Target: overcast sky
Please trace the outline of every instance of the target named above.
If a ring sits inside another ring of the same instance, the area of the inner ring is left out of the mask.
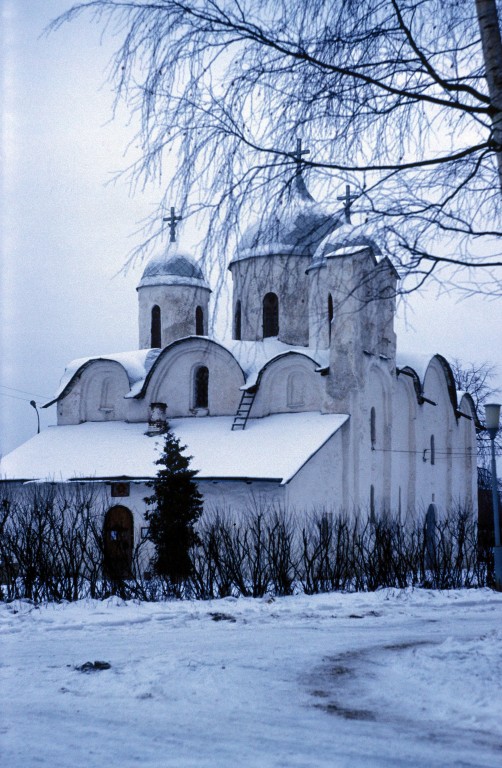
[[[68,0],[1,0],[0,48],[2,83],[0,238],[2,257],[2,281],[0,287],[1,366],[0,377],[0,451],[5,454],[36,432],[36,414],[28,402],[34,398],[39,404],[52,397],[67,362],[77,357],[122,351],[137,348],[137,284],[143,267],[118,275],[131,249],[139,243],[138,226],[154,211],[162,191],[157,187],[131,192],[125,179],[111,184],[114,174],[129,163],[124,151],[134,135],[134,127],[127,124],[125,115],[111,123],[113,92],[106,80],[106,68],[114,45],[113,40],[100,38],[101,29],[84,17],[47,37],[42,34],[47,22],[72,5]],[[433,291],[409,299],[405,313],[400,309],[397,323],[398,345],[419,352],[437,352],[469,362],[493,361],[502,373],[502,304],[477,298],[459,302],[455,295],[437,297]],[[55,423],[55,407],[41,412],[43,426]]]

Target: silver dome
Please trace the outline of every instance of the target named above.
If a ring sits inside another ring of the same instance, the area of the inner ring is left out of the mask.
[[[167,254],[152,258],[145,267],[141,280],[138,286],[139,289],[146,286],[165,285],[190,285],[210,289],[202,271],[198,264],[188,255],[181,253],[177,253],[170,256]]]

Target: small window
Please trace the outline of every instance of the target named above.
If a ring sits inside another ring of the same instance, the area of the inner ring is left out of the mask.
[[[435,440],[434,435],[431,435],[430,442],[430,461],[431,465],[435,465]]]
[[[151,312],[151,348],[161,348],[161,311],[159,305],[153,305]]]
[[[373,524],[374,523],[376,519],[375,514],[375,490],[374,485],[370,485],[370,520]]]
[[[371,450],[375,450],[376,446],[376,412],[373,406],[370,413],[370,432],[371,446]]]
[[[279,304],[277,294],[270,292],[265,295],[263,302],[263,338],[278,336],[279,332]]]
[[[208,408],[208,384],[209,372],[207,366],[200,366],[195,370],[194,379],[194,408]]]
[[[111,497],[128,497],[130,494],[130,484],[127,482],[113,482],[111,485]]]
[[[195,313],[195,321],[196,329],[195,333],[200,336],[204,335],[204,320],[203,311],[201,306],[197,306]]]
[[[234,324],[234,340],[241,340],[241,302],[242,301],[238,300],[235,305]]]

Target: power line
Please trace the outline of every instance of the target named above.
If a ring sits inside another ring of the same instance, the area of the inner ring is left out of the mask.
[[[472,452],[462,451],[438,451],[436,448],[435,455],[436,459],[444,457],[451,457],[455,458],[472,457],[476,455],[476,446],[473,446]],[[399,449],[372,448],[373,453],[374,452],[397,453],[411,455],[423,456],[424,451],[429,452],[429,448],[413,450]],[[500,450],[496,449],[496,455],[501,455]],[[426,457],[426,461],[430,462],[430,457]]]
[[[26,402],[30,402],[31,401],[27,398],[25,398],[14,395],[7,393],[0,392],[0,396],[8,397],[14,399],[15,399]]]
[[[30,395],[46,399],[49,399],[49,397],[40,393],[36,393],[28,391],[23,390],[6,385],[0,384],[1,388],[10,390],[16,392]]]
[[[15,395],[3,392],[0,392],[0,396],[7,397],[25,402],[31,402],[31,399],[29,398],[20,397]]]

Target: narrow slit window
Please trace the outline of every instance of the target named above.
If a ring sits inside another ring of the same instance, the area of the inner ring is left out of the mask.
[[[434,435],[431,435],[430,442],[430,461],[431,465],[435,465],[435,439]]]
[[[234,322],[234,340],[241,340],[241,324],[242,318],[241,301],[237,300],[235,307]]]
[[[151,348],[161,348],[161,311],[159,305],[153,305],[151,312]]]
[[[200,336],[204,335],[204,318],[203,311],[201,306],[197,306],[195,313],[195,323],[196,329],[195,331],[196,335]]]
[[[331,342],[332,324],[333,319],[334,315],[333,308],[333,301],[332,296],[330,293],[328,296],[328,326],[329,338],[329,342]]]
[[[376,412],[373,406],[370,413],[370,429],[371,449],[374,450],[376,449]]]

